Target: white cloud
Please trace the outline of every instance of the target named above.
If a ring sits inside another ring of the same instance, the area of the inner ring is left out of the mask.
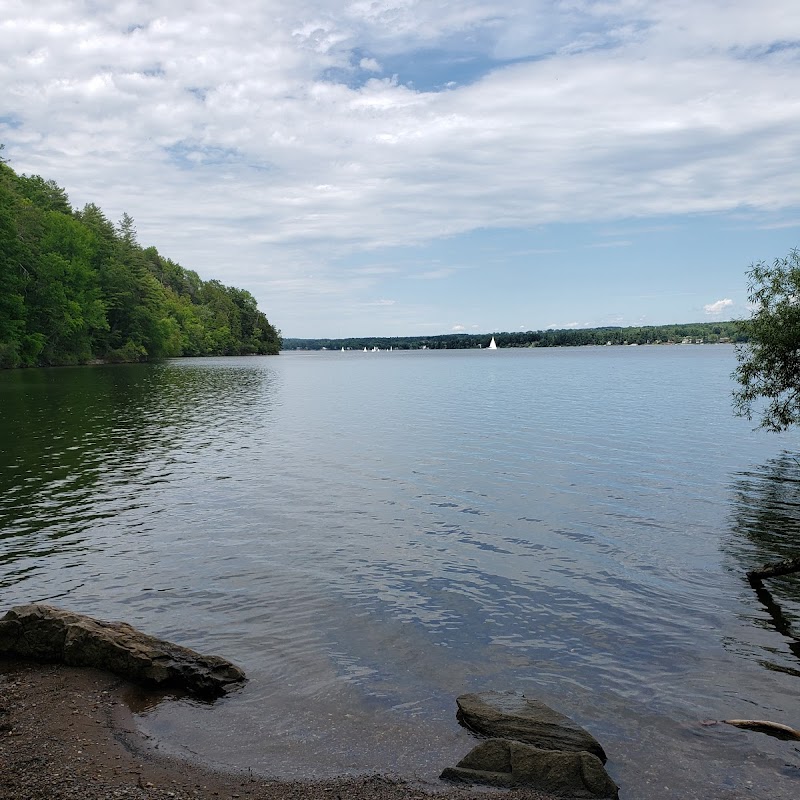
[[[378,61],[373,58],[362,58],[359,63],[360,68],[363,70],[378,73],[382,72],[382,68]]]
[[[411,277],[424,280],[437,280],[446,278],[452,276],[457,271],[453,268],[444,267],[416,274]]]
[[[734,301],[732,299],[726,298],[702,306],[706,314],[712,316],[719,316],[725,311],[729,309],[734,305]]]
[[[455,325],[451,328],[452,332],[464,332],[467,328],[463,325],[457,324],[459,325]]]
[[[303,292],[354,299],[369,289],[368,274],[341,279],[341,260],[354,252],[384,246],[417,244],[483,228],[524,228],[553,222],[607,220],[749,208],[773,211],[800,205],[796,168],[800,146],[800,71],[796,51],[771,45],[800,40],[796,0],[772,0],[768,13],[756,4],[709,0],[580,0],[559,4],[537,0],[474,0],[468,3],[430,3],[419,0],[232,0],[223,6],[204,0],[141,0],[137,3],[87,4],[81,0],[5,0],[0,27],[0,136],[13,167],[53,178],[66,187],[75,205],[96,201],[114,219],[126,210],[136,219],[141,239],[189,267],[239,285],[264,288],[259,298],[284,327],[304,302]],[[351,85],[356,65],[375,74],[422,50],[437,51],[454,70],[441,81],[448,91],[416,90],[398,79],[372,77],[362,85]],[[475,79],[459,73],[458,58],[486,67]],[[417,277],[446,278],[453,270],[439,269]],[[489,59],[530,59],[503,67]]]
[[[571,329],[577,329],[582,327],[586,327],[586,325],[575,321],[564,323],[556,324],[558,323],[552,323],[546,326],[546,329],[558,330]]]

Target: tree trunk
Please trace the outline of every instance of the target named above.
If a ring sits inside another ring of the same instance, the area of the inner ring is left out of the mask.
[[[780,562],[765,564],[758,568],[747,572],[748,579],[752,582],[755,580],[760,581],[761,579],[779,576],[797,572],[800,572],[800,557],[798,558],[786,559]]]

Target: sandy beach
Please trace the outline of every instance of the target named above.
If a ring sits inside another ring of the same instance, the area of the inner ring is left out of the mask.
[[[248,798],[252,800],[423,800],[434,795],[438,800],[475,800],[501,796],[505,800],[552,800],[547,796],[531,790],[493,791],[435,786],[415,786],[389,776],[374,775],[321,781],[278,782],[252,774],[222,773],[201,765],[161,756],[155,744],[137,731],[134,717],[125,699],[143,691],[110,674],[94,670],[0,658],[0,800],[163,800],[196,800],[200,798]]]

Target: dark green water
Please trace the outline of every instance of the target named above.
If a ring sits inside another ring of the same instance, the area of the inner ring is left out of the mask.
[[[454,723],[455,696],[464,690],[516,688],[539,697],[588,727],[607,747],[610,771],[628,798],[795,798],[800,792],[800,756],[796,744],[701,721],[737,717],[764,718],[800,727],[799,578],[771,580],[771,605],[758,598],[742,576],[751,565],[797,552],[800,530],[800,436],[756,433],[729,413],[733,349],[695,346],[479,352],[295,353],[273,358],[182,360],[160,364],[0,373],[0,585],[4,606],[41,599],[106,618],[118,618],[203,651],[220,653],[243,665],[252,679],[243,691],[210,709],[172,701],[142,714],[141,724],[168,749],[280,776],[383,770],[430,780],[469,749],[473,740]]]

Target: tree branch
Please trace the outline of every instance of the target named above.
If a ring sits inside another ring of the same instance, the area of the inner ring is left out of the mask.
[[[782,561],[765,564],[758,568],[747,572],[747,577],[750,582],[759,581],[762,579],[800,572],[800,557],[787,559]]]

